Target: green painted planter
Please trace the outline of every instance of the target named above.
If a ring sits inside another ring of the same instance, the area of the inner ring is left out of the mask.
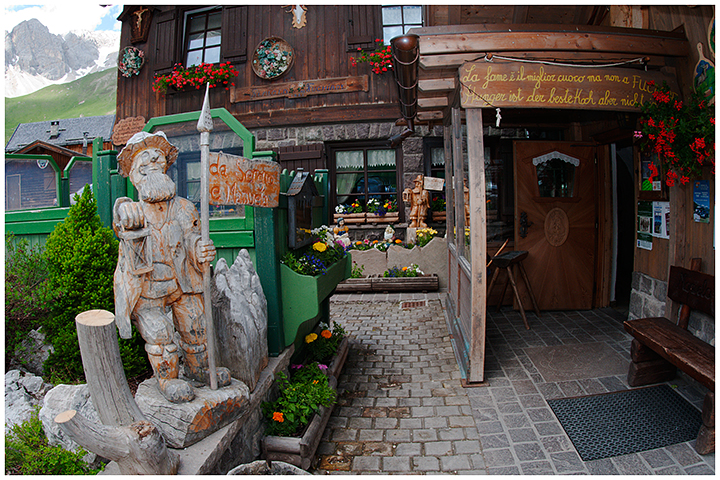
[[[352,262],[350,254],[330,267],[325,275],[311,276],[298,274],[284,264],[280,265],[281,277],[283,320],[285,339],[287,346],[294,342],[301,325],[306,321],[314,319],[320,315],[322,302],[332,293],[340,282],[350,277]]]

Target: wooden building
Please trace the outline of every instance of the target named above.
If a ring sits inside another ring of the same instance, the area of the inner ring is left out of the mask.
[[[122,12],[121,49],[140,49],[145,62],[136,74],[118,77],[117,119],[152,118],[200,110],[203,89],[152,90],[155,78],[202,61],[239,71],[231,84],[210,90],[211,106],[226,110],[256,136],[255,150],[273,150],[286,168],[327,169],[332,187],[331,207],[372,198],[396,199],[400,207],[401,234],[409,211],[399,194],[420,174],[446,179],[447,221],[430,225],[447,227],[449,273],[448,309],[463,372],[469,382],[484,381],[485,309],[500,295],[487,291],[486,259],[508,239],[507,249],[530,252],[524,263],[540,309],[589,309],[630,302],[630,317],[674,312],[661,293],[671,265],[688,266],[691,257],[703,258],[702,271],[714,272],[714,176],[708,169],[702,180],[709,180],[709,223],[693,222],[693,185],[641,192],[642,154],[634,133],[639,111],[636,102],[649,98],[649,81],[666,81],[684,98],[694,86],[695,67],[703,54],[714,63],[714,6],[590,6],[434,5],[430,6],[332,5],[146,6],[129,4]],[[392,71],[375,73],[369,63],[356,63],[363,53],[373,52],[380,38],[387,44],[400,34],[415,39],[406,51],[396,47],[399,87]],[[637,247],[638,207],[654,201],[669,212],[667,233]],[[181,151],[176,176],[182,185],[196,183],[198,158],[189,142]],[[695,334],[714,343],[714,322],[701,319],[690,325]],[[242,144],[218,131],[214,149],[241,153]],[[380,235],[381,229],[371,225],[353,225],[354,237]],[[168,135],[180,141],[193,133],[181,129]],[[281,54],[265,62],[276,48]],[[188,196],[192,187],[178,187]]]

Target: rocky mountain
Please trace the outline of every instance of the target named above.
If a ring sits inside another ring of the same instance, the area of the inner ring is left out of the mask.
[[[91,73],[116,66],[119,47],[119,32],[100,32],[78,31],[62,35],[51,34],[49,29],[36,19],[20,22],[11,32],[5,32],[5,97],[16,97],[28,94],[49,85],[69,82]]]

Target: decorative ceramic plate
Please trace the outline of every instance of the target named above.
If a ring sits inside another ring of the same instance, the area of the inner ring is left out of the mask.
[[[254,72],[258,77],[270,80],[277,79],[287,72],[291,67],[294,60],[294,50],[286,41],[278,37],[268,37],[260,42],[254,51],[252,61],[252,68]]]

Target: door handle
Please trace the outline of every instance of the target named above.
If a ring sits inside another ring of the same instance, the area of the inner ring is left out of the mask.
[[[522,211],[520,214],[520,221],[519,223],[520,227],[519,236],[525,239],[528,233],[528,228],[533,225],[533,222],[529,221],[526,212]]]

